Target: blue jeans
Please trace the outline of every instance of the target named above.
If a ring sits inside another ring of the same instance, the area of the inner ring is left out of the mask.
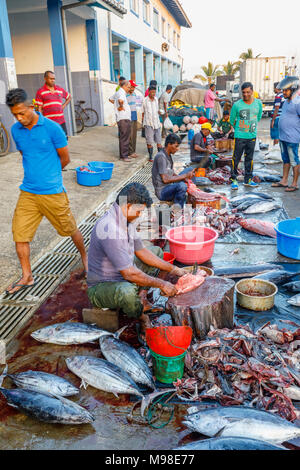
[[[174,204],[180,205],[183,209],[186,199],[187,185],[183,182],[178,182],[180,183],[176,183],[168,185],[163,188],[161,192],[161,196],[160,200],[163,201],[174,201]]]
[[[283,141],[280,140],[280,146],[282,159],[284,164],[290,164],[294,167],[300,164],[299,153],[299,144],[295,143],[291,143]]]
[[[272,129],[271,125],[272,121],[271,119],[270,126],[270,131],[271,139],[276,140],[280,139],[279,138],[279,126],[278,128],[279,122],[279,118],[276,118],[274,122],[274,125]]]

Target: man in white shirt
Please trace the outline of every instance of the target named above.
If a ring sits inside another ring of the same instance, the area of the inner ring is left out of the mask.
[[[156,87],[152,86],[149,89],[149,94],[144,100],[142,106],[142,116],[143,124],[145,128],[145,134],[146,140],[149,156],[149,161],[152,162],[153,160],[153,146],[156,142],[158,152],[162,147],[161,126],[159,118],[159,109],[158,100],[156,96]]]
[[[163,122],[162,137],[166,136],[166,132],[164,128],[164,122],[167,117],[168,117],[168,113],[167,111],[171,96],[172,89],[172,85],[168,84],[166,88],[166,91],[162,93],[159,99],[159,110],[161,117],[162,115]]]
[[[114,108],[119,131],[119,144],[120,160],[127,162],[133,161],[128,157],[129,151],[129,146],[131,131],[131,110],[127,100],[126,96],[130,89],[130,82],[126,80],[120,83],[120,89],[109,100],[114,104]]]

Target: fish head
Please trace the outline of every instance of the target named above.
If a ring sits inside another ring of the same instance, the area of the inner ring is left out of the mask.
[[[217,409],[209,409],[201,411],[196,413],[190,414],[186,416],[183,422],[190,430],[198,432],[208,436],[214,436],[220,429],[224,428],[227,423],[226,418],[221,416]]]
[[[48,339],[54,334],[55,330],[55,329],[51,324],[50,326],[41,328],[41,329],[36,330],[30,334],[31,337],[38,341],[44,342]]]
[[[77,370],[82,368],[87,361],[87,357],[85,356],[72,356],[67,358],[66,359],[66,363],[68,368],[74,369],[76,368]]]

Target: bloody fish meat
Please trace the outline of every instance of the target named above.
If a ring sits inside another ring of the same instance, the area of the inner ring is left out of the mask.
[[[256,219],[246,219],[242,218],[238,220],[238,222],[243,228],[249,231],[262,235],[274,238],[276,238],[275,224],[272,223],[267,221],[264,221]]]

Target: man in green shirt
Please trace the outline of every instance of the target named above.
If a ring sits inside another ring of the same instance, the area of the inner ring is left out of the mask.
[[[253,85],[249,82],[245,82],[241,88],[243,98],[235,103],[232,108],[230,116],[230,123],[234,128],[235,146],[232,160],[231,175],[232,184],[231,186],[233,190],[238,190],[237,174],[238,166],[244,152],[245,152],[244,163],[245,172],[244,179],[244,185],[252,187],[259,186],[252,180],[253,172],[253,157],[257,134],[257,126],[262,117],[263,108],[262,107],[262,103],[259,99],[255,99],[253,95]]]

